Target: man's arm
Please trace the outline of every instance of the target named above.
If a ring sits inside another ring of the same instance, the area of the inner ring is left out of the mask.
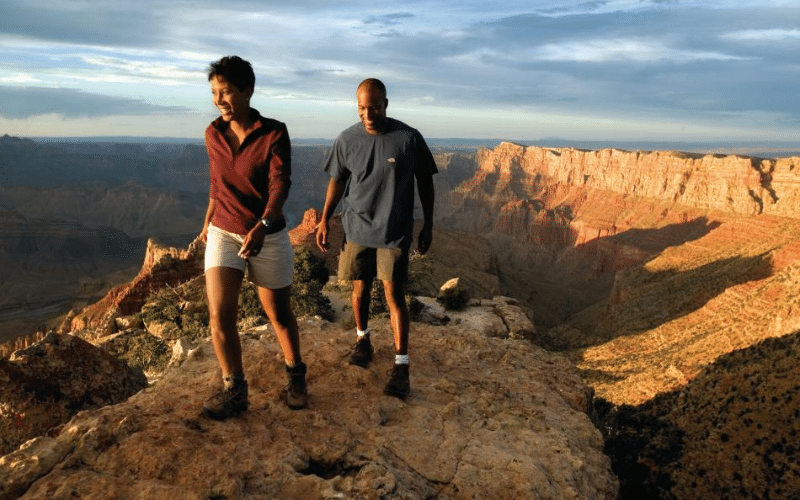
[[[425,254],[430,247],[432,240],[432,234],[434,207],[434,187],[432,175],[430,171],[425,171],[416,173],[417,186],[423,212],[423,226],[418,238],[418,250],[421,254]]]
[[[318,248],[323,252],[327,252],[329,248],[328,235],[328,223],[333,214],[334,209],[335,209],[342,197],[345,189],[346,181],[338,181],[331,177],[326,192],[326,198],[322,213],[322,216],[316,228],[316,240]]]

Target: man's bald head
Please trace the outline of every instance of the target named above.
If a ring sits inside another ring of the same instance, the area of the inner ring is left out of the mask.
[[[357,89],[357,95],[362,89],[367,91],[376,92],[374,91],[380,92],[385,99],[387,96],[387,91],[385,86],[383,82],[376,78],[367,78],[360,83]]]
[[[386,96],[386,86],[379,80],[372,77],[361,82],[357,89],[357,103],[359,116],[366,132],[373,135],[383,133],[386,129],[388,121],[386,113],[386,109],[388,105],[388,100]]]

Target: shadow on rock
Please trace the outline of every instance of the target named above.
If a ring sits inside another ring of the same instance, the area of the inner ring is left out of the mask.
[[[800,382],[800,365],[796,362],[800,354],[800,332],[779,338],[769,339],[747,348],[735,351],[719,358],[686,386],[680,390],[662,394],[644,404],[615,406],[603,400],[596,400],[595,405],[605,439],[605,451],[612,460],[612,468],[620,479],[620,500],[648,499],[655,500],[715,500],[721,498],[732,500],[751,498],[795,499],[800,487]]]

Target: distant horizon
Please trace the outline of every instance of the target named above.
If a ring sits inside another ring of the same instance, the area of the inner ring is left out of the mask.
[[[519,140],[491,138],[425,137],[430,147],[446,147],[461,148],[482,147],[493,148],[504,142],[530,147],[601,149],[607,148],[637,150],[675,150],[690,152],[755,155],[761,153],[779,154],[784,153],[800,154],[800,141],[738,140],[674,140],[588,139],[583,140],[558,137],[546,137],[535,139]],[[4,133],[3,136],[15,137],[44,143],[49,142],[55,143],[62,142],[78,143],[82,142],[103,143],[157,144],[186,144],[203,145],[203,138],[140,136],[73,136],[69,137],[53,136],[23,137]],[[292,142],[305,145],[331,145],[336,138],[310,137],[291,137]]]

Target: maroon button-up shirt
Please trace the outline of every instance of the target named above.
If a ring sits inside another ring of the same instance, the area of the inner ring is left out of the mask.
[[[262,117],[256,110],[252,111],[258,127],[248,135],[234,155],[225,138],[225,131],[230,124],[219,118],[209,125],[205,133],[205,142],[209,158],[210,178],[210,198],[216,201],[211,223],[217,227],[236,234],[245,235],[262,218],[269,214],[282,216],[282,208],[287,198],[291,182],[291,148],[289,136],[285,124],[276,120]]]

